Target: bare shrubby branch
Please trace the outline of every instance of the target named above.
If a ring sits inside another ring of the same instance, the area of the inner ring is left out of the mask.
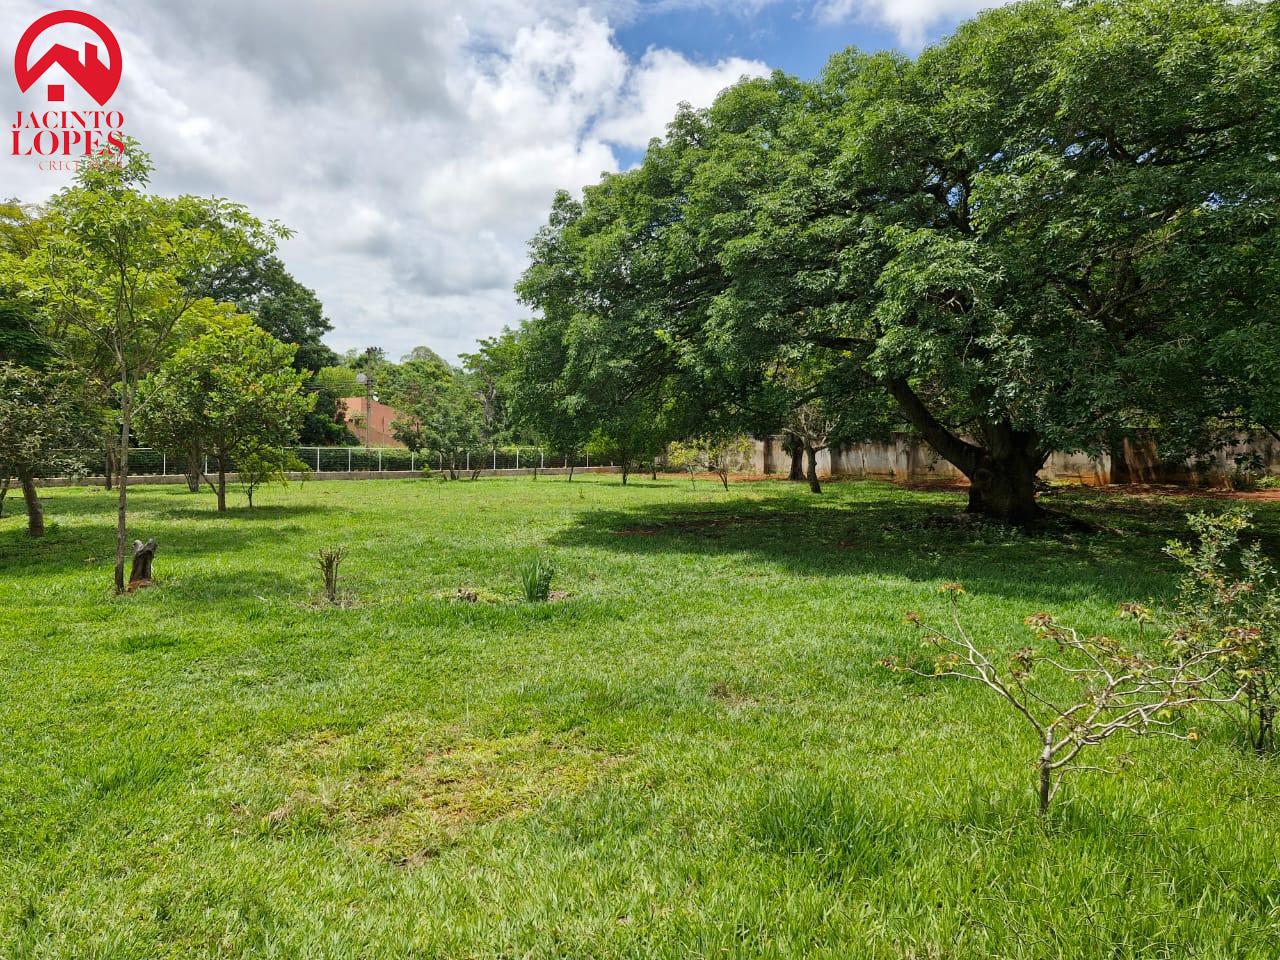
[[[1170,647],[1168,658],[1154,658],[1105,636],[1084,637],[1045,612],[1028,617],[1025,622],[1041,639],[1052,641],[1054,649],[1048,655],[1026,646],[1014,652],[1003,667],[979,647],[965,629],[960,616],[961,585],[952,583],[941,588],[948,595],[951,625],[945,630],[928,625],[919,614],[909,614],[906,620],[921,629],[924,643],[938,652],[929,670],[887,659],[885,666],[926,677],[950,677],[977,682],[996,693],[1034,730],[1041,748],[1036,762],[1039,812],[1045,813],[1067,774],[1087,769],[1110,769],[1078,763],[1082,752],[1119,734],[1137,735],[1158,734],[1186,740],[1199,739],[1195,730],[1181,732],[1181,717],[1188,709],[1201,704],[1238,702],[1240,690],[1230,691],[1229,648]],[[1042,691],[1036,675],[1046,668],[1065,678],[1074,692],[1062,703]],[[1146,608],[1130,604],[1121,610],[1122,617],[1141,620]]]

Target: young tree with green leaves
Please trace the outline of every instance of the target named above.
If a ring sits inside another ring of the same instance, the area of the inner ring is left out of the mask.
[[[120,479],[118,501],[114,582],[117,594],[124,594],[127,535],[128,463],[141,381],[164,361],[178,342],[182,325],[202,299],[192,291],[189,279],[221,262],[242,259],[249,250],[269,250],[285,231],[277,225],[264,225],[242,206],[218,198],[164,197],[147,192],[152,162],[133,142],[121,156],[82,165],[73,184],[52,198],[43,217],[49,232],[20,266],[24,296],[38,305],[51,329],[51,340],[71,359],[86,365],[105,359],[104,378],[113,380],[121,424],[116,451]]]
[[[270,483],[287,483],[290,473],[299,473],[308,476],[311,472],[310,467],[299,458],[293,450],[261,442],[256,439],[241,443],[237,449],[235,463],[238,481],[247,496],[249,509],[254,510],[254,496],[259,488]]]
[[[230,307],[221,306],[202,319],[192,338],[177,350],[142,386],[139,431],[159,447],[194,440],[217,464],[217,482],[208,481],[216,493],[218,512],[226,512],[227,475],[242,454],[260,456],[264,448],[282,449],[296,443],[298,426],[316,398],[305,390],[306,374],[293,368],[294,345],[281,343],[245,316],[233,313]]]

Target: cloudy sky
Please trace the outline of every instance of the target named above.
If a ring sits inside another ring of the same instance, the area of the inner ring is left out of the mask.
[[[7,65],[26,26],[45,12],[73,7],[96,14],[116,33],[122,48],[123,82],[110,103],[155,159],[157,190],[222,195],[247,203],[259,216],[281,219],[297,232],[282,248],[289,269],[319,294],[336,329],[328,340],[337,350],[378,344],[394,358],[423,343],[451,358],[524,315],[511,290],[524,264],[525,243],[543,221],[556,188],[579,189],[603,173],[631,167],[683,99],[701,107],[738,78],[778,69],[813,77],[831,52],[846,46],[918,50],[991,0],[83,0],[0,0],[0,61]],[[68,174],[44,172],[5,150],[0,194],[37,202],[68,182]],[[22,95],[6,65],[1,102],[9,125],[18,109],[45,109],[45,89],[59,69]],[[67,82],[67,107],[92,105],[76,86]],[[63,41],[77,48],[89,36],[72,34]]]

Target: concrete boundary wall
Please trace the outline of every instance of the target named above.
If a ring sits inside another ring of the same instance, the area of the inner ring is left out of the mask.
[[[422,479],[430,476],[447,478],[447,471],[432,470],[430,474],[420,471],[329,471],[287,474],[290,482],[345,480]],[[187,478],[183,474],[155,475],[129,475],[129,486],[186,484]],[[95,477],[42,479],[37,481],[39,487],[102,486],[105,482],[104,476]],[[484,469],[478,473],[478,478],[499,477],[534,476],[534,469]],[[579,467],[573,469],[573,474],[611,474],[621,472],[617,466]],[[535,472],[540,476],[568,476],[568,468],[540,468]],[[227,484],[239,483],[238,473],[227,473]],[[470,472],[459,471],[460,480],[470,479]]]
[[[1123,441],[1123,461],[1118,472],[1110,454],[1094,458],[1080,453],[1054,453],[1040,474],[1043,479],[1094,485],[1117,483],[1157,483],[1199,486],[1220,485],[1236,468],[1236,457],[1255,457],[1266,472],[1280,476],[1280,442],[1270,438],[1228,445],[1202,461],[1163,462],[1153,441],[1139,436]],[[904,483],[963,482],[966,478],[922,439],[910,434],[896,434],[888,442],[866,442],[818,452],[818,471],[823,476],[885,479]],[[782,448],[781,436],[757,441],[751,469],[764,474],[788,474],[791,458]]]

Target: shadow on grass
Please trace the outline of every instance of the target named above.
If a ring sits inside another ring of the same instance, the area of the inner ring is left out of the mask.
[[[164,568],[163,557],[179,553],[184,556],[232,554],[248,547],[265,536],[282,536],[301,528],[279,526],[287,520],[342,512],[338,507],[327,505],[264,505],[249,511],[247,507],[219,514],[211,501],[206,507],[196,506],[195,496],[184,491],[179,496],[151,491],[130,503],[129,537],[156,538],[160,544],[159,570]],[[38,578],[112,564],[115,552],[114,493],[85,489],[59,495],[46,501],[47,534],[37,540],[27,536],[25,515],[0,521],[0,573],[10,579]],[[168,505],[180,499],[191,498],[190,505]]]
[[[833,483],[823,496],[798,495],[785,487],[776,495],[758,499],[734,498],[719,504],[664,504],[585,512],[553,542],[568,546],[585,546],[633,555],[687,554],[755,556],[804,576],[882,575],[915,580],[958,579],[974,592],[1013,597],[1032,595],[1043,601],[1069,601],[1087,593],[1117,602],[1167,593],[1174,564],[1162,552],[1167,540],[1186,535],[1185,514],[1206,505],[1185,499],[1138,503],[1103,495],[1057,494],[1048,499],[1051,509],[1097,526],[1097,531],[1028,532],[964,515],[962,494],[920,494],[882,483]],[[1258,527],[1264,543],[1271,539],[1275,518],[1268,515]]]

